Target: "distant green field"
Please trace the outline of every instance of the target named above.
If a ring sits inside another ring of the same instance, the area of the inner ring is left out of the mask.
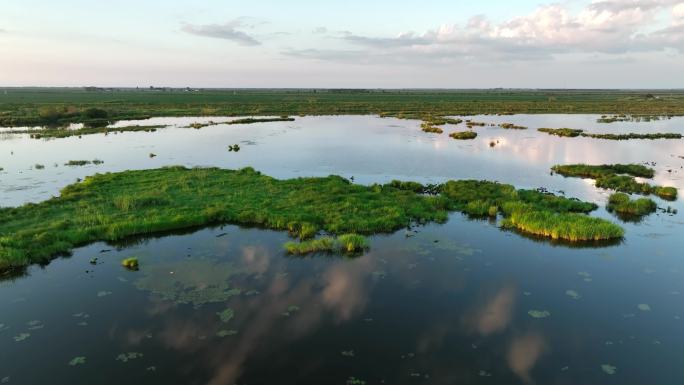
[[[412,90],[322,90],[300,89],[148,89],[54,88],[0,88],[0,125],[4,126],[62,124],[87,121],[86,108],[97,108],[107,111],[106,119],[115,120],[161,116],[198,116],[308,115],[353,114],[374,114],[414,118],[433,116],[502,113],[582,113],[663,115],[684,115],[684,90]]]

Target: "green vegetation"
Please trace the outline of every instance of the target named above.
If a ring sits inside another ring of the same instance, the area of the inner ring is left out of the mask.
[[[557,165],[552,167],[553,171],[564,176],[571,177],[581,177],[595,179],[613,174],[626,174],[636,177],[653,178],[655,171],[651,168],[638,164],[611,164],[597,165],[575,164],[568,165]]]
[[[210,89],[195,90],[181,89],[106,89],[89,87],[85,88],[3,88],[0,100],[0,126],[26,126],[49,125],[63,126],[69,123],[83,123],[91,126],[113,121],[164,116],[253,116],[371,114],[400,117],[450,116],[484,114],[543,113],[588,113],[611,114],[684,115],[684,92],[669,90],[638,91],[606,90],[385,90],[299,89],[280,90]],[[100,110],[93,114],[92,108]]]
[[[487,125],[488,124],[483,122],[479,122],[468,120],[466,120],[466,125],[468,128],[479,127],[483,127]]]
[[[40,170],[44,169],[45,167],[44,165],[40,164],[35,164],[34,167],[35,169]]]
[[[527,129],[527,127],[513,124],[514,123],[503,123],[498,125],[500,126],[499,127],[506,129],[518,129],[522,130],[523,129]]]
[[[142,276],[135,283],[136,288],[150,293],[154,296],[166,301],[176,304],[190,304],[197,308],[210,303],[224,303],[233,297],[241,294],[241,290],[232,286],[232,277],[245,272],[229,263],[202,258],[193,258],[184,260],[151,264],[141,271]]]
[[[122,266],[130,270],[138,270],[139,266],[138,258],[136,257],[130,257],[125,259],[121,261]]]
[[[231,152],[238,152],[240,151],[240,147],[239,144],[235,144],[233,145],[229,145],[228,149],[230,153]]]
[[[634,177],[652,178],[654,175],[654,170],[638,164],[625,164],[603,165],[594,166],[581,164],[575,164],[571,165],[556,165],[552,167],[552,171],[567,177],[578,177],[594,179],[596,187],[603,188],[625,193],[653,194],[667,200],[675,200],[677,196],[677,189],[673,187],[654,186],[647,183],[638,182]]]
[[[541,236],[571,241],[593,241],[614,239],[622,237],[624,233],[623,229],[613,223],[597,218],[590,217],[583,214],[594,210],[598,207],[592,203],[583,202],[533,190],[516,190],[511,186],[489,182],[467,181],[449,181],[444,185],[443,194],[450,198],[454,208],[458,209],[468,214],[478,216],[495,216],[499,211],[505,216],[502,223],[505,228],[513,228],[528,233]]]
[[[492,182],[450,181],[438,188],[439,195],[423,194],[389,185],[358,186],[338,176],[281,180],[262,175],[250,168],[232,171],[213,168],[198,168],[168,167],[159,169],[97,174],[63,189],[61,195],[40,203],[0,209],[0,267],[18,267],[34,262],[48,261],[53,256],[69,252],[73,247],[96,241],[116,241],[132,235],[143,235],[220,223],[244,224],[289,231],[294,237],[309,238],[321,230],[334,234],[370,234],[395,231],[414,222],[445,221],[449,210],[458,210],[473,215],[489,214],[494,209],[511,219],[507,224],[523,231],[570,240],[592,240],[622,237],[622,228],[607,221],[578,214],[592,211],[596,205],[536,191],[516,190],[511,186]],[[336,238],[347,248],[364,244],[363,238],[349,236]]]
[[[226,124],[224,125],[246,124],[250,124],[270,122],[289,121],[295,121],[295,119],[287,116],[281,116],[283,117],[269,118],[248,118],[236,119],[231,121],[219,122],[210,121],[207,123],[193,123],[188,126],[191,128],[200,129],[206,127],[215,125],[219,125]]]
[[[424,122],[421,124],[421,128],[423,132],[431,133],[435,133],[440,134],[444,131],[440,128],[435,126],[434,127],[432,122]]]
[[[683,134],[675,133],[651,133],[639,134],[635,133],[623,134],[602,134],[582,133],[581,136],[593,138],[597,139],[618,140],[643,139],[653,140],[658,139],[681,139]]]
[[[538,131],[541,132],[547,133],[550,135],[552,135],[564,137],[576,137],[580,135],[583,131],[584,130],[565,128],[560,128],[556,129],[550,128],[539,128]]]
[[[298,242],[289,242],[284,245],[285,250],[291,254],[308,254],[317,252],[340,253],[354,253],[362,251],[368,247],[368,242],[366,238],[357,234],[343,234],[336,237],[324,237],[317,239],[309,240]]]
[[[64,164],[66,166],[82,166],[90,164],[93,164],[98,165],[104,163],[103,161],[98,159],[95,159],[91,161],[87,160],[71,160]]]
[[[459,140],[467,140],[474,139],[477,137],[477,133],[473,131],[458,131],[450,134],[449,135],[451,138]]]
[[[656,211],[657,207],[656,203],[652,200],[648,198],[641,198],[634,200],[630,199],[629,195],[622,193],[614,193],[609,198],[607,206],[607,210],[613,212],[626,216],[641,217],[652,213]]]
[[[663,119],[670,119],[671,117],[667,115],[629,115],[621,114],[617,115],[609,116],[604,115],[596,121],[599,123],[628,122],[644,122],[657,121]]]
[[[16,130],[8,131],[8,133],[15,134],[29,134],[31,138],[37,139],[48,138],[62,138],[76,136],[89,135],[101,133],[107,135],[110,133],[137,132],[154,132],[158,129],[168,127],[164,125],[160,125],[142,126],[136,125],[135,126],[119,127],[117,128],[105,127],[85,128],[77,129],[53,128],[25,130]]]
[[[660,139],[681,139],[683,134],[675,133],[650,133],[640,134],[636,133],[620,134],[604,134],[586,133],[580,129],[561,128],[557,129],[547,128],[539,128],[538,131],[547,133],[553,135],[564,137],[587,137],[596,139],[619,140],[642,139],[647,139],[651,140]]]

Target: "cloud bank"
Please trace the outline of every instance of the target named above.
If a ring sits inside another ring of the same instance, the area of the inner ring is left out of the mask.
[[[614,55],[634,53],[661,52],[672,50],[680,54],[684,52],[684,2],[669,0],[624,0],[620,1],[595,1],[575,13],[562,4],[552,4],[540,6],[533,13],[496,23],[481,15],[470,18],[465,25],[444,25],[420,34],[411,31],[401,33],[393,37],[377,37],[352,34],[342,34],[333,37],[348,44],[350,48],[325,50],[313,49],[285,52],[289,55],[324,60],[379,62],[389,60],[399,62],[474,60],[547,60],[566,54],[593,54]]]
[[[182,31],[193,35],[227,40],[232,41],[240,45],[247,46],[256,46],[261,45],[260,41],[245,32],[237,29],[245,26],[243,22],[238,19],[236,19],[223,24],[216,24],[198,25],[186,24],[181,27]]]

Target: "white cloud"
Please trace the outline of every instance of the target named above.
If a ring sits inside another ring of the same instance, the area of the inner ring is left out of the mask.
[[[303,50],[291,54],[325,60],[339,57],[343,60],[351,60],[356,53],[366,62],[375,59],[399,61],[449,61],[469,59],[524,60],[548,59],[565,54],[620,54],[684,49],[684,2],[669,0],[615,0],[611,1],[596,1],[576,12],[561,4],[542,5],[530,14],[495,23],[481,15],[473,17],[463,26],[455,25],[444,25],[421,34],[405,32],[393,37],[372,37],[353,34],[344,35],[338,38],[358,48],[335,51]]]
[[[256,46],[262,44],[257,39],[242,31],[237,29],[241,27],[245,27],[244,23],[240,20],[236,19],[223,24],[194,25],[188,24],[183,25],[181,29],[184,32],[199,36],[215,38],[229,40],[244,46]]]

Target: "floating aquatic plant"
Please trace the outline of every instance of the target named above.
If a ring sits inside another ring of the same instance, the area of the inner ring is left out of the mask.
[[[527,314],[534,318],[546,318],[550,316],[552,314],[548,311],[544,310],[529,310]]]
[[[137,352],[125,352],[127,353],[122,353],[117,356],[115,360],[123,362],[125,363],[131,360],[137,359],[143,357],[143,353]]]
[[[32,335],[29,333],[21,333],[18,335],[13,337],[14,341],[16,342],[20,342],[25,340],[29,338]]]
[[[581,295],[577,292],[573,290],[566,290],[566,295],[576,300],[581,298]]]
[[[230,321],[234,318],[234,313],[233,309],[229,308],[226,308],[225,310],[216,313],[219,317],[222,323],[227,323]]]
[[[147,265],[142,271],[144,275],[135,282],[135,286],[139,289],[148,291],[166,300],[179,304],[191,304],[196,307],[202,306],[203,304],[225,302],[230,298],[241,293],[240,289],[232,288],[230,284],[230,278],[243,272],[241,269],[235,268],[232,264],[202,259]]]
[[[647,304],[638,304],[638,309],[645,312],[650,311],[651,311],[651,307]]]
[[[108,296],[112,294],[112,292],[108,291],[100,291],[97,293],[97,297],[103,297]]]
[[[614,375],[617,371],[617,367],[613,366],[609,364],[602,364],[601,367],[602,371],[607,374],[612,375]]]
[[[219,337],[224,338],[222,337],[232,336],[237,334],[239,333],[235,330],[220,330],[215,334]]]
[[[75,357],[71,360],[68,363],[69,366],[73,366],[82,365],[86,363],[86,357],[84,356],[77,356],[79,357]]]
[[[139,268],[139,262],[137,257],[128,257],[121,261],[122,266],[130,270],[137,271]]]

